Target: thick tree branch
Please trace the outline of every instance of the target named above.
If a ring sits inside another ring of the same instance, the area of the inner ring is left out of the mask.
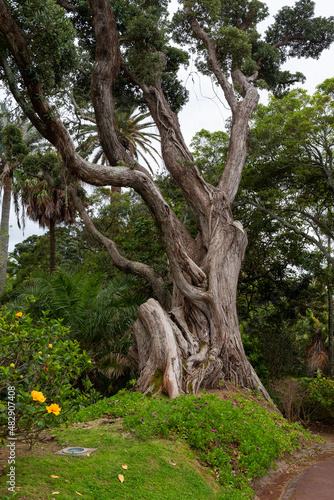
[[[7,61],[4,57],[1,57],[1,66],[3,67],[4,73],[8,83],[9,88],[12,94],[24,113],[31,122],[36,128],[42,128],[45,130],[44,124],[35,113],[30,103],[26,102],[17,85],[15,76],[13,74]]]
[[[215,43],[213,39],[201,28],[198,22],[188,6],[186,1],[183,2],[184,7],[184,11],[187,15],[189,23],[194,34],[199,40],[203,41],[206,46],[208,50],[208,63],[216,77],[218,82],[223,90],[225,97],[233,113],[235,110],[238,102],[233,92],[233,89],[220,67],[217,56]]]
[[[246,78],[240,70],[236,70],[232,72],[232,78],[234,82],[238,84],[241,89],[243,100],[239,102],[234,95],[232,87],[221,68],[218,59],[214,40],[201,28],[198,22],[185,2],[184,3],[184,10],[188,17],[189,23],[195,36],[206,45],[208,52],[207,62],[213,71],[224,93],[226,99],[232,111],[232,125],[230,138],[228,158],[218,187],[226,192],[229,203],[233,202],[239,186],[246,156],[248,132],[248,122],[257,105],[259,98],[258,92],[250,83],[257,78],[257,71],[251,78]]]
[[[88,0],[91,10],[96,43],[95,61],[91,78],[91,93],[101,145],[109,161],[110,165],[116,164],[120,161],[125,161],[128,159],[125,151],[118,138],[114,117],[114,105],[112,93],[112,87],[120,69],[120,64],[121,56],[115,17],[111,7],[110,1],[104,0]]]
[[[171,296],[166,287],[163,280],[152,268],[145,264],[138,262],[128,260],[120,254],[116,245],[113,241],[98,231],[85,209],[82,201],[73,188],[70,188],[69,191],[76,207],[86,227],[98,240],[106,249],[114,265],[125,274],[133,274],[141,277],[147,280],[151,285],[157,298],[162,306],[166,309],[169,310],[171,306]]]
[[[70,4],[66,2],[63,0],[56,0],[58,5],[59,5],[65,9],[66,11],[71,12],[78,10],[78,7]]]
[[[161,146],[162,154],[166,167],[183,193],[188,203],[198,215],[200,224],[203,234],[203,241],[207,243],[209,238],[206,232],[206,218],[213,193],[213,188],[203,178],[194,162],[194,160],[184,140],[177,115],[171,110],[167,102],[160,84],[159,83],[149,86],[143,84],[131,71],[125,63],[123,63],[124,70],[131,80],[142,89],[144,99],[157,126],[161,137]]]
[[[225,191],[228,197],[229,203],[232,204],[238,190],[246,158],[248,139],[248,123],[258,103],[259,95],[257,91],[240,70],[235,70],[232,74],[233,81],[239,84],[242,90],[243,100],[238,103],[232,117],[232,122],[229,145],[228,155],[222,176],[219,184],[219,188]]]

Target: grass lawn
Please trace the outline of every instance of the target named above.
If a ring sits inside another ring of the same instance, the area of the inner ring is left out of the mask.
[[[19,457],[16,468],[16,484],[22,488],[14,497],[24,500],[28,499],[41,500],[56,498],[70,500],[80,497],[95,500],[154,500],[158,499],[171,500],[216,499],[221,488],[209,470],[199,465],[194,454],[184,442],[174,442],[158,439],[151,439],[145,442],[132,437],[129,433],[122,431],[119,423],[105,424],[95,421],[92,430],[72,427],[62,431],[56,431],[58,435],[57,440],[61,446],[74,446],[98,448],[88,456],[69,457],[52,453],[34,456],[34,449],[29,456]],[[15,495],[7,496],[5,482],[8,477],[3,476],[0,480],[1,499],[11,498]],[[123,474],[124,482],[119,482],[118,474]],[[122,465],[127,465],[127,470],[122,469]],[[51,494],[57,490],[60,494]],[[50,476],[60,476],[55,479]]]

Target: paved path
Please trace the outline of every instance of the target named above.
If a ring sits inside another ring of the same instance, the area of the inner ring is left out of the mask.
[[[287,487],[279,500],[334,500],[334,457],[314,464],[304,470],[302,474],[301,474],[288,483]]]

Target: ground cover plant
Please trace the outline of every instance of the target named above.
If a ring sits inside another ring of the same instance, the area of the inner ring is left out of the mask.
[[[59,491],[59,498],[71,499],[81,496],[85,498],[100,500],[108,499],[147,500],[162,498],[166,500],[183,499],[194,499],[241,500],[253,498],[254,492],[251,487],[251,479],[264,474],[284,452],[291,452],[316,438],[299,424],[289,424],[272,408],[272,412],[263,406],[263,400],[258,403],[240,396],[228,397],[223,400],[214,395],[203,393],[199,396],[187,395],[170,400],[162,396],[148,398],[139,393],[120,391],[117,395],[99,401],[95,404],[79,410],[67,428],[52,430],[56,435],[59,446],[77,446],[97,448],[96,452],[83,457],[67,457],[49,453],[43,456],[33,451],[18,459],[17,466],[20,490],[13,495],[22,500],[56,498],[53,493]],[[6,499],[6,472],[5,468],[0,483],[0,490]],[[40,451],[41,444],[34,447]]]
[[[146,398],[140,393],[132,393],[120,391],[115,397],[102,400],[96,404],[79,411],[76,420],[90,420],[105,414],[117,418],[122,417],[124,429],[132,432],[141,440],[158,437],[175,440],[181,438],[194,450],[201,462],[211,468],[222,487],[221,499],[241,499],[252,498],[253,494],[250,484],[253,478],[264,475],[269,468],[273,466],[275,460],[285,452],[291,452],[314,437],[310,433],[303,430],[300,423],[290,424],[276,411],[269,412],[266,408],[253,401],[237,396],[221,400],[216,395],[202,393],[202,396],[187,395],[171,400],[162,397]]]

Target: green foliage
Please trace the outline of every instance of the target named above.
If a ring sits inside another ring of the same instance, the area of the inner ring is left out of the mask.
[[[283,63],[290,57],[308,57],[319,58],[319,48],[323,49],[328,48],[333,41],[334,32],[333,25],[333,16],[327,19],[321,17],[313,18],[314,12],[315,2],[311,0],[298,0],[293,7],[283,7],[275,17],[275,23],[266,31],[266,41],[272,44],[282,41],[291,39],[289,45],[283,46],[279,48],[280,56]]]
[[[298,424],[289,424],[277,413],[271,413],[253,401],[249,401],[241,397],[220,400],[217,396],[209,395],[204,393],[197,397],[188,395],[169,400],[165,398],[145,398],[141,393],[129,393],[122,391],[108,400],[102,400],[95,405],[79,411],[76,420],[85,421],[105,415],[116,417],[124,417],[124,427],[143,440],[157,436],[166,439],[184,439],[196,453],[201,461],[213,468],[223,490],[220,499],[238,498],[243,499],[252,498],[254,494],[250,486],[251,479],[263,475],[279,456],[300,447],[301,440],[310,438]]]
[[[328,378],[323,377],[319,372],[316,378],[306,378],[302,379],[302,390],[306,391],[307,397],[306,401],[308,406],[308,413],[315,413],[314,418],[329,418],[334,419],[334,381]]]
[[[275,379],[289,375],[298,374],[305,374],[305,366],[298,356],[299,352],[291,326],[294,322],[284,317],[284,304],[282,299],[281,307],[276,307],[270,302],[258,308],[253,307],[249,314],[249,318],[239,324],[242,335],[243,344],[247,355],[254,368],[263,381],[267,382],[271,379]]]
[[[204,129],[196,133],[191,142],[191,146],[196,164],[207,182],[215,186],[217,186],[222,174],[225,163],[227,158],[228,150],[229,137],[226,132],[218,131],[212,133]]]
[[[319,370],[315,378],[310,378],[306,377],[299,379],[290,378],[277,381],[271,386],[271,393],[278,406],[285,415],[290,421],[303,420],[307,422],[323,421],[332,422],[334,418],[334,381],[323,376]]]
[[[25,33],[29,31],[29,35],[26,39],[30,53],[32,57],[31,67],[24,69],[37,82],[41,80],[45,88],[50,92],[55,86],[62,85],[75,64],[76,54],[74,43],[75,35],[75,31],[69,18],[65,15],[65,11],[53,0],[25,0],[19,2],[17,1],[9,2],[9,9],[16,19],[19,26]]]
[[[9,124],[1,130],[2,139],[5,149],[6,160],[12,163],[20,161],[27,155],[29,149],[23,138],[23,133],[21,129],[14,124]]]
[[[33,295],[34,299],[29,306],[29,310],[35,317],[39,317],[44,309],[49,306],[51,316],[55,319],[61,318],[66,326],[71,327],[71,336],[79,340],[88,349],[97,344],[102,350],[102,345],[111,341],[117,331],[123,331],[130,326],[135,314],[136,309],[141,302],[142,298],[134,294],[131,301],[127,296],[134,284],[135,278],[129,277],[121,277],[108,282],[104,282],[104,275],[100,273],[89,276],[84,273],[75,273],[58,268],[53,275],[44,272],[36,273],[30,286],[25,289],[18,301],[22,304],[25,299]]]
[[[256,25],[268,16],[268,8],[264,3],[257,0],[228,1],[214,0],[191,0],[186,3],[203,30],[215,40],[219,61],[225,72],[239,68],[248,76],[258,70],[258,80],[256,85],[262,88],[270,89],[278,96],[283,96],[294,82],[304,82],[304,76],[298,72],[294,74],[280,69],[281,64],[291,57],[309,57],[318,58],[323,50],[333,42],[334,36],[334,18],[314,18],[314,2],[310,0],[302,0],[296,3],[294,7],[285,7],[279,11],[275,18],[275,23],[268,28],[264,41],[256,30]],[[196,64],[199,70],[205,74],[211,74],[211,68],[207,68],[206,49],[201,41],[195,40],[184,11],[180,10],[175,15],[173,20],[174,40],[180,44],[189,44],[196,48],[197,56]]]
[[[48,319],[45,312],[40,320],[35,321],[26,313],[5,311],[0,314],[0,329],[2,333],[0,340],[0,370],[1,376],[0,391],[1,395],[0,412],[4,434],[8,431],[7,421],[13,423],[13,433],[19,433],[21,438],[32,440],[45,428],[55,426],[66,421],[71,413],[80,407],[97,399],[97,393],[91,389],[91,383],[85,375],[91,370],[91,363],[86,353],[81,351],[79,344],[75,341],[68,339],[68,329],[63,326],[60,321]],[[46,405],[57,404],[61,409],[58,415],[47,411]],[[81,392],[76,386],[79,379],[90,393]],[[34,400],[31,394],[32,391],[42,392],[42,399]],[[16,418],[8,420],[9,415]],[[11,414],[7,412],[11,405]]]
[[[77,341],[82,348],[88,351],[92,359],[94,370],[93,377],[95,386],[98,390],[108,394],[119,386],[124,386],[129,378],[133,375],[133,369],[126,356],[132,341],[130,329],[135,320],[138,307],[146,298],[136,290],[136,278],[129,276],[123,276],[107,281],[102,273],[88,275],[84,272],[75,273],[59,268],[51,275],[46,272],[35,273],[31,280],[31,284],[24,287],[14,302],[7,306],[12,308],[28,304],[27,310],[35,318],[39,318],[44,310],[48,309],[50,318],[61,319],[65,327],[70,327],[68,337]]]

